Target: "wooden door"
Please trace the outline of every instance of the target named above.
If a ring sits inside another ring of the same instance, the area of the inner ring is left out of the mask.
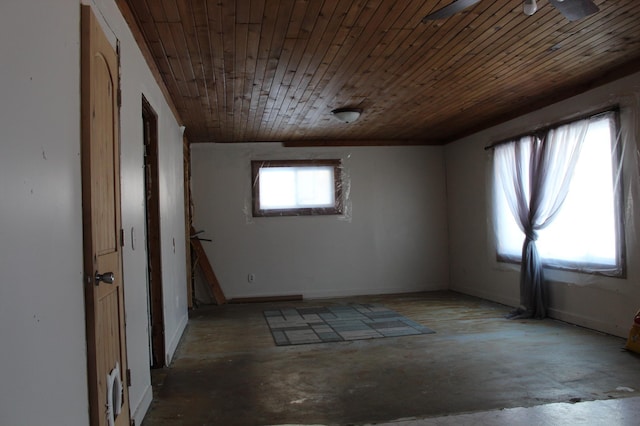
[[[119,115],[118,94],[119,72],[118,56],[106,37],[89,6],[82,6],[81,79],[82,174],[85,289],[89,393],[91,425],[129,425],[129,414],[122,269],[119,162]]]

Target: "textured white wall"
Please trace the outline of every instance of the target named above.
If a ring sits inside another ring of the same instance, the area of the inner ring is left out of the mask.
[[[80,150],[80,0],[30,1],[9,0],[0,2],[0,129],[0,312],[0,372],[6,381],[0,388],[0,425],[88,425],[85,318],[84,314]],[[146,255],[144,229],[144,196],[141,113],[142,93],[148,98],[158,113],[160,125],[161,187],[163,264],[169,359],[187,320],[182,195],[182,141],[178,126],[145,63],[115,3],[111,0],[90,1],[110,40],[121,42],[123,103],[121,114],[121,151],[122,218],[125,231],[124,272],[127,319],[128,359],[133,378],[130,396],[133,417],[140,423],[151,401],[147,320]],[[131,228],[136,236],[135,250],[131,244]]]
[[[420,291],[448,288],[447,228],[443,147],[394,147],[302,149],[282,148],[277,144],[247,144],[238,146],[205,144],[192,146],[192,183],[195,208],[194,221],[196,228],[205,230],[204,236],[213,238],[213,243],[203,242],[205,248],[227,298],[300,294],[308,298],[349,295]],[[335,216],[303,217],[253,218],[244,211],[250,206],[251,193],[250,160],[255,159],[316,158],[344,158],[344,169],[350,183],[351,212],[348,221]],[[255,274],[255,283],[249,283],[246,276],[250,273]]]
[[[0,425],[88,424],[88,417],[82,252],[79,95],[79,6],[77,0],[26,2],[18,0],[8,0],[0,3],[0,135],[0,368],[4,383],[0,388]]]
[[[550,313],[553,317],[620,336],[627,336],[635,312],[640,308],[640,264],[638,260],[640,213],[638,206],[638,177],[635,163],[638,148],[636,139],[640,128],[640,73],[631,76],[522,117],[448,145],[445,149],[448,195],[451,289],[516,306],[519,302],[519,276],[516,270],[497,263],[492,245],[493,237],[489,227],[488,189],[490,152],[483,149],[486,145],[562,119],[568,116],[592,111],[615,104],[620,104],[624,135],[627,142],[624,186],[625,190],[626,232],[628,276],[625,280],[551,270],[546,272],[549,279]]]

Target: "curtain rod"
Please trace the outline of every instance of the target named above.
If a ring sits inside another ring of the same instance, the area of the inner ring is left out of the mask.
[[[492,143],[484,147],[485,151],[493,149],[498,146],[517,141],[518,140],[526,136],[532,136],[541,133],[546,133],[551,130],[573,122],[589,118],[594,118],[598,116],[610,113],[619,113],[620,108],[619,105],[614,105],[608,107],[596,110],[593,112],[588,113],[569,119],[565,120],[524,133],[498,141],[499,142]]]

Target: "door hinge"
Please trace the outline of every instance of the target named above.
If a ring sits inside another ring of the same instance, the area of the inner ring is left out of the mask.
[[[120,232],[120,243],[121,247],[124,247],[125,245],[125,236],[124,229],[121,229]]]
[[[131,371],[132,370],[128,369],[126,371],[126,376],[127,386],[130,387],[131,385]]]

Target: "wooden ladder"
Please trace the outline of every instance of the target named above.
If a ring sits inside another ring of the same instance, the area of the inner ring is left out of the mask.
[[[217,305],[221,305],[227,303],[225,296],[219,284],[219,282],[203,248],[201,241],[195,236],[196,232],[192,226],[191,228],[191,244],[196,254],[196,262],[200,267],[213,293],[213,295]]]

